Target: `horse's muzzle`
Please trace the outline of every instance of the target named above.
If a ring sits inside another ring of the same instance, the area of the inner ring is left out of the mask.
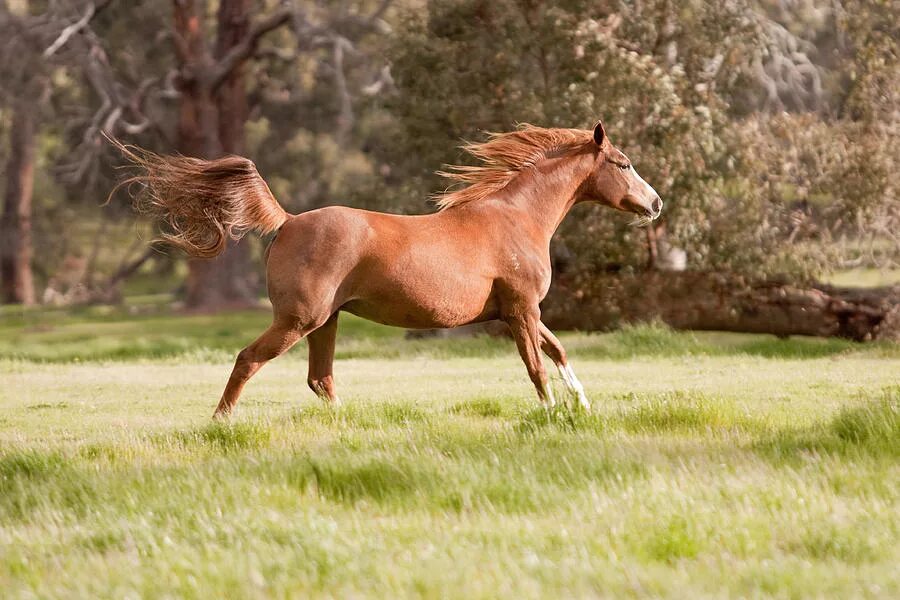
[[[663,203],[659,196],[657,196],[650,202],[650,207],[648,211],[648,215],[651,219],[655,219],[659,217],[662,211]]]

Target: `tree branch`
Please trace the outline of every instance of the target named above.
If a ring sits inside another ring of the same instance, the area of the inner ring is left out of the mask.
[[[83,16],[77,21],[65,27],[53,43],[45,49],[42,55],[45,59],[52,56],[68,42],[70,38],[84,29],[104,8],[110,4],[111,0],[104,0],[98,5],[93,2],[89,3]]]
[[[344,68],[344,51],[353,50],[352,45],[347,39],[336,35],[333,42],[333,63],[335,82],[335,89],[340,109],[337,119],[337,127],[336,136],[340,143],[344,140],[352,127],[354,119],[351,96],[348,89]]]
[[[238,65],[253,54],[260,39],[268,33],[290,22],[293,16],[293,10],[284,7],[264,19],[255,23],[241,42],[230,49],[214,66],[210,79],[213,91],[218,88]]]
[[[381,4],[377,8],[370,16],[368,20],[372,23],[378,20],[380,20],[391,4],[393,0],[382,0]]]

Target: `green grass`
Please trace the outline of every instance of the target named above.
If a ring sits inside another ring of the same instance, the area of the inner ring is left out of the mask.
[[[103,306],[72,309],[26,309],[0,306],[0,359],[48,363],[75,363],[89,361],[126,362],[167,359],[184,359],[192,361],[227,361],[265,330],[272,319],[267,310],[250,310],[219,315],[173,315],[159,304],[159,297],[144,304],[123,308]],[[706,332],[680,333],[658,325],[628,326],[613,334],[595,335],[562,335],[567,348],[588,359],[628,360],[643,355],[674,357],[695,356],[762,356],[772,358],[816,358],[844,354],[900,358],[900,348],[894,344],[861,344],[839,339],[794,338],[784,341],[771,336]],[[405,341],[403,330],[381,326],[343,313],[340,323],[339,342],[336,355],[338,359],[433,357],[496,357],[514,355],[512,343],[484,337]],[[293,354],[305,357],[305,344],[300,344]]]
[[[146,314],[87,309],[0,313],[0,596],[7,597],[476,597],[899,597],[900,584],[900,350],[897,346],[714,333],[686,334],[648,325],[603,335],[563,334],[561,338],[596,408],[592,415],[539,409],[511,342],[501,339],[404,340],[401,332],[342,317],[336,376],[345,407],[327,409],[305,388],[305,345],[268,365],[248,386],[231,423],[209,421],[235,352],[266,326],[266,313],[179,317],[149,309]]]

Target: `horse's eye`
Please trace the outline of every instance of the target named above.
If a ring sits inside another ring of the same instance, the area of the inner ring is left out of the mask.
[[[618,167],[622,170],[628,170],[631,168],[629,164],[618,164]]]

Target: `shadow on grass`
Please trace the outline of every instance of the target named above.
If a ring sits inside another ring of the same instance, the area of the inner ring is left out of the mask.
[[[876,541],[879,536],[878,532],[872,531],[870,523],[860,522],[849,526],[827,525],[820,529],[804,531],[796,535],[785,544],[785,550],[790,553],[804,556],[817,561],[835,560],[854,565],[878,560],[879,554],[880,540]]]
[[[509,402],[505,403],[498,399],[491,397],[480,397],[464,401],[451,406],[447,411],[452,414],[488,418],[494,418],[503,416],[509,414],[508,406]]]
[[[326,500],[353,505],[362,502],[372,502],[385,507],[406,508],[461,512],[478,507],[489,507],[509,512],[522,512],[539,509],[541,505],[531,490],[507,478],[486,476],[483,470],[460,473],[462,466],[457,464],[440,466],[431,460],[421,458],[415,461],[394,456],[390,458],[375,458],[353,461],[338,457],[312,458],[276,466],[275,474],[286,472],[287,483],[302,493],[312,494]]]
[[[619,484],[646,476],[646,467],[635,460],[620,456],[578,455],[579,445],[566,443],[539,447],[507,446],[500,437],[482,441],[478,449],[450,459],[428,453],[415,456],[404,454],[363,458],[338,454],[320,457],[304,457],[272,465],[270,474],[276,481],[284,477],[290,486],[306,494],[312,494],[329,501],[351,504],[369,502],[392,508],[450,511],[455,513],[484,509],[506,513],[527,513],[561,502],[591,485]]]
[[[258,449],[268,445],[271,437],[271,431],[268,424],[254,421],[245,422],[213,422],[195,429],[184,431],[176,431],[157,436],[153,440],[155,445],[164,447],[174,445],[190,449],[208,448],[214,451],[226,453],[236,451]]]
[[[750,433],[768,432],[768,425],[763,421],[739,412],[732,403],[702,394],[678,392],[672,392],[658,396],[615,414],[610,419],[614,425],[630,433],[640,433],[661,434],[670,433],[693,434],[711,432],[740,431]]]
[[[354,465],[347,465],[331,461],[310,459],[309,463],[310,467],[298,483],[303,487],[312,486],[316,493],[327,499],[350,503],[354,503],[367,498],[379,503],[386,503],[404,498],[419,491],[424,492],[431,487],[434,473],[420,465],[413,465],[392,460],[380,459],[373,459]]]
[[[61,453],[54,451],[25,450],[8,453],[0,457],[0,517],[5,516],[11,520],[26,519],[33,511],[43,506],[57,506],[66,511],[70,511],[76,514],[83,514],[95,500],[95,489],[90,483],[90,477],[70,465],[71,461]]]
[[[388,403],[368,404],[350,403],[335,407],[330,406],[323,403],[303,407],[293,412],[284,420],[291,425],[295,426],[305,423],[316,423],[328,426],[337,426],[346,428],[355,427],[367,430],[380,429],[387,425],[409,426],[415,424],[426,424],[431,422],[432,415],[422,409],[414,403]]]
[[[650,559],[671,564],[679,560],[696,558],[703,548],[703,536],[697,532],[691,521],[681,515],[675,515],[667,518],[661,518],[659,523],[652,525],[648,531],[642,531],[629,540],[631,545],[635,547],[638,554]]]
[[[0,459],[0,492],[4,489],[4,485],[18,478],[22,478],[34,480],[40,479],[55,475],[67,468],[68,462],[60,452],[43,452],[36,450],[24,450],[3,455]]]
[[[581,410],[571,410],[563,405],[558,405],[552,408],[536,407],[525,412],[513,426],[513,430],[518,434],[535,435],[543,430],[552,429],[565,432],[588,431],[600,434],[606,429],[606,419],[597,415],[593,415]]]

